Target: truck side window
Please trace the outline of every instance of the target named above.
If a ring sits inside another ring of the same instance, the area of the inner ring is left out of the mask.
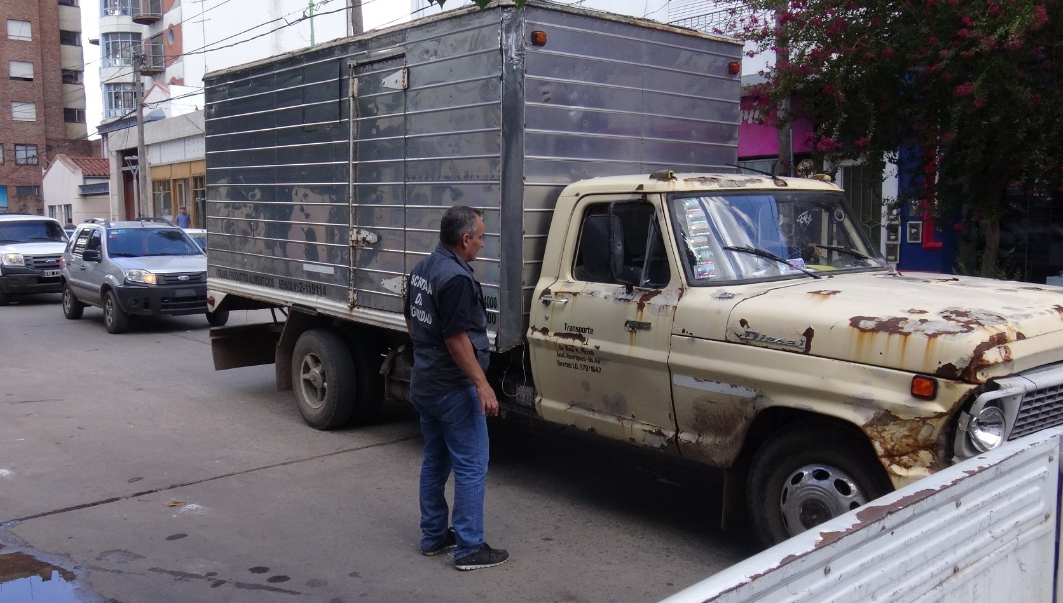
[[[99,230],[93,229],[86,245],[85,244],[85,249],[90,250],[100,250],[101,244],[101,236]]]
[[[613,284],[629,284],[640,287],[655,288],[666,286],[670,279],[670,271],[661,229],[656,218],[653,206],[647,203],[614,203],[611,220],[609,213],[609,204],[600,204],[589,207],[583,218],[573,271],[574,278],[583,281]],[[610,267],[610,231],[612,231],[614,245],[622,247],[623,264],[618,267]]]

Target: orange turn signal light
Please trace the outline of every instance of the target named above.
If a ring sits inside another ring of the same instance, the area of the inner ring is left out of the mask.
[[[937,391],[937,380],[931,377],[917,375],[912,379],[910,392],[912,396],[925,399],[935,399]]]
[[[536,46],[545,46],[547,42],[547,35],[545,31],[537,30],[531,31],[531,43]]]

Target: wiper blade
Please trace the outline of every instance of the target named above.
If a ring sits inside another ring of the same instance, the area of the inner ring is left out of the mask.
[[[869,260],[881,266],[889,267],[889,265],[884,263],[878,259],[851,248],[824,244],[815,243],[814,246],[820,248],[834,251],[851,255],[860,259]]]
[[[785,259],[775,254],[765,250],[757,248],[745,246],[726,246],[722,249],[733,251],[738,251],[772,260],[785,265],[793,269],[798,270],[816,279],[821,279],[822,277],[816,273],[812,272],[801,266],[796,265]]]

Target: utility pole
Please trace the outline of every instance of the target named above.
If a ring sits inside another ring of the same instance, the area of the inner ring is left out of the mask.
[[[354,36],[364,33],[362,5],[363,0],[347,0],[350,16],[348,31],[348,36]]]
[[[309,17],[310,27],[310,45],[312,48],[315,44],[315,35],[313,19],[314,13],[314,0],[308,0]]]
[[[135,208],[136,214],[135,218],[143,217],[146,213],[149,217],[154,215],[150,182],[150,167],[147,154],[144,135],[143,96],[143,81],[140,73],[146,59],[145,54],[141,48],[134,56],[135,89],[135,103],[138,143],[138,168],[137,172],[139,196]]]
[[[777,122],[779,162],[778,169],[780,176],[793,176],[793,162],[792,125],[789,121],[791,98],[780,99],[776,117]],[[776,9],[775,13],[776,29],[778,33],[776,39],[776,52],[775,63],[777,72],[788,65],[789,59],[788,42],[785,38],[781,27],[782,19],[785,9]],[[788,123],[783,125],[784,120]]]

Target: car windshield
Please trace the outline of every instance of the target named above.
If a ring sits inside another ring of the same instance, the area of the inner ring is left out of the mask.
[[[36,242],[55,242],[66,243],[69,237],[58,223],[48,220],[18,220],[16,221],[0,222],[0,244],[6,244]]]
[[[198,246],[187,237],[182,230],[174,228],[163,229],[155,228],[134,228],[126,229],[116,228],[107,231],[107,244],[108,252],[111,257],[179,256],[190,255],[199,255],[203,253]]]
[[[809,192],[674,196],[669,203],[688,278],[695,285],[777,278],[806,278],[840,270],[877,270],[889,267],[852,217],[840,193]]]
[[[206,232],[202,233],[187,233],[192,240],[203,250],[205,250],[206,244]]]

